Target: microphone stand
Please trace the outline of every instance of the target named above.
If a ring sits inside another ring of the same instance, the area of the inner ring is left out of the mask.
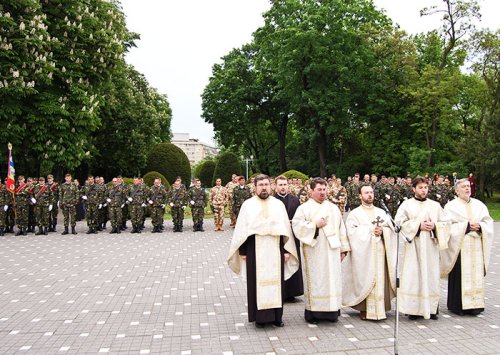
[[[396,299],[395,303],[396,309],[396,314],[394,336],[394,354],[398,355],[398,347],[399,325],[399,319],[398,296],[398,291],[400,283],[399,276],[399,254],[400,236],[401,226],[397,225],[390,213],[387,207],[383,201],[381,201],[381,207],[386,213],[396,233],[397,237],[397,244],[396,265],[395,269],[396,289]],[[405,237],[405,239],[408,243],[412,242]]]

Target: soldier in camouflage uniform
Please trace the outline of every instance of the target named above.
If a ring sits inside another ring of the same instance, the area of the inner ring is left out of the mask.
[[[306,180],[303,186],[298,193],[297,196],[299,199],[300,204],[307,202],[310,196],[310,185],[309,180],[310,179]]]
[[[6,228],[7,226],[8,211],[13,200],[12,195],[12,193],[8,190],[7,189],[7,185],[2,184],[0,180],[0,236],[3,236]]]
[[[149,193],[149,198],[148,202],[151,208],[151,217],[153,228],[153,233],[161,233],[161,227],[163,224],[163,218],[165,211],[165,206],[167,202],[167,192],[164,185],[161,184],[161,180],[158,176],[154,181],[154,184],[151,189]]]
[[[5,188],[6,192],[10,195],[10,202],[11,203],[7,204],[7,208],[5,211],[5,205],[1,206],[4,210],[5,215],[4,222],[4,233],[14,233],[15,219],[15,214],[13,202],[12,193],[7,190],[8,177],[7,179],[6,177],[4,181],[5,183]],[[0,186],[1,184],[1,179],[0,181]]]
[[[105,181],[103,177],[95,177],[95,181],[96,187],[98,191],[98,195],[97,199],[99,203],[98,202],[97,219],[97,231],[102,231],[106,229],[106,224],[108,220],[108,211],[106,198],[107,198],[108,187],[105,185]]]
[[[133,185],[130,190],[129,195],[127,200],[129,205],[130,215],[132,226],[133,229],[131,233],[141,233],[141,226],[143,222],[143,214],[144,212],[143,207],[145,207],[148,196],[148,193],[141,181],[139,177],[134,177],[133,181]]]
[[[224,231],[223,226],[225,205],[227,200],[227,195],[226,188],[222,186],[222,182],[220,178],[216,178],[216,185],[211,189],[210,194],[210,205],[212,210],[214,214],[214,219],[215,231]]]
[[[192,212],[193,224],[193,232],[199,231],[204,232],[203,225],[204,213],[206,205],[207,199],[205,190],[201,186],[201,182],[199,179],[195,179],[195,184],[189,189],[188,194],[188,198],[190,206]]]
[[[237,176],[236,174],[232,174],[232,180],[226,184],[225,188],[226,188],[227,199],[227,203],[229,211],[231,221],[230,223],[230,227],[234,227],[236,223],[236,218],[232,207],[233,203],[233,198],[232,194],[233,194],[234,187],[236,187],[238,183],[237,180]]]
[[[414,197],[414,193],[412,187],[412,178],[408,175],[402,182],[402,183],[399,187],[399,194],[400,204],[406,200],[410,199],[410,198]]]
[[[129,217],[129,209],[127,204],[126,203],[122,210],[122,217],[120,229],[123,231],[127,229],[127,227],[126,223]],[[130,192],[130,188],[124,181],[121,175],[119,175],[118,177],[117,175],[118,183],[118,184],[122,186],[122,188],[127,196],[128,196]]]
[[[48,227],[50,223],[50,212],[52,211],[53,207],[52,203],[53,199],[52,192],[49,187],[45,182],[45,178],[41,176],[38,180],[38,183],[35,187],[33,193],[32,201],[35,207],[35,215],[36,223],[38,227],[38,232],[34,235],[48,235]]]
[[[21,235],[27,235],[28,219],[29,207],[31,203],[31,194],[30,192],[31,186],[26,183],[24,176],[18,176],[18,183],[15,192],[16,206],[15,204],[16,212],[16,224],[18,228],[18,233],[17,231],[16,236]]]
[[[252,197],[250,189],[245,185],[245,179],[242,175],[238,179],[238,184],[233,190],[233,207],[232,205],[234,215],[235,215],[236,220],[238,218],[239,212],[244,201]]]
[[[108,211],[112,228],[110,234],[116,233],[120,234],[123,221],[122,216],[123,210],[125,206],[128,199],[128,192],[120,182],[118,178],[113,178],[112,182],[112,186],[107,192],[106,200],[108,204]]]
[[[47,184],[52,192],[52,199],[51,203],[53,207],[49,215],[49,227],[48,232],[56,232],[57,220],[59,201],[60,186],[54,179],[53,175],[49,174],[47,177]]]
[[[186,192],[185,188],[181,183],[181,179],[176,179],[170,190],[168,194],[168,200],[171,210],[172,219],[174,227],[173,230],[175,232],[182,232],[183,226],[184,212],[187,203],[186,198]]]
[[[255,178],[251,176],[250,181],[246,186],[250,189],[251,195],[251,196],[255,196],[255,186],[254,182]]]
[[[72,234],[76,235],[76,207],[79,201],[80,193],[79,188],[72,180],[71,174],[66,174],[64,183],[60,185],[60,192],[59,196],[60,200],[60,206],[62,210],[64,218],[64,230],[61,235],[67,235],[69,232],[69,226],[71,223],[71,230]]]
[[[336,204],[340,211],[343,213],[345,212],[345,206],[347,198],[347,193],[345,187],[342,186],[340,178],[335,178],[332,188],[332,197],[331,201]]]
[[[349,210],[351,211],[359,206],[360,206],[361,202],[359,196],[359,188],[361,185],[358,175],[355,175],[352,181],[349,185],[346,186],[348,205],[349,203]]]
[[[429,192],[428,197],[433,200],[439,203],[443,208],[450,200],[454,198],[453,194],[448,185],[444,182],[444,178],[442,176],[438,176],[436,181],[431,185],[429,187]]]
[[[85,185],[83,189],[82,195],[86,208],[86,217],[88,228],[87,235],[92,233],[97,234],[98,218],[99,194],[99,190],[93,176],[89,176]]]
[[[27,232],[30,233],[35,233],[36,231],[35,207],[35,206],[30,200],[29,206],[28,209],[28,227]],[[27,187],[26,187],[30,196],[34,195],[33,194],[36,183],[36,179],[29,177],[28,176],[27,181]]]

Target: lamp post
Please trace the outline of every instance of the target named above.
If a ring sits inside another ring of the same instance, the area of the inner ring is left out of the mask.
[[[242,156],[241,155],[242,161],[243,159],[246,163],[246,179],[248,182],[248,174],[249,162],[253,161],[253,155],[250,155],[250,158],[245,158]]]

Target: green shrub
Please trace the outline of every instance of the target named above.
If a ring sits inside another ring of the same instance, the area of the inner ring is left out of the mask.
[[[160,178],[163,185],[168,189],[170,189],[170,184],[166,178],[161,174],[155,171],[150,171],[152,172],[149,172],[143,176],[144,182],[148,187],[154,186],[153,185],[154,183],[154,179],[158,177]]]
[[[290,170],[280,174],[288,178],[300,178],[302,181],[303,182],[309,178],[308,176],[296,170]]]
[[[200,179],[202,186],[206,187],[210,187],[213,186],[213,180],[214,172],[216,167],[216,163],[213,161],[207,160],[200,166],[198,178]]]
[[[123,181],[125,184],[130,186],[133,185],[133,178],[122,177]],[[111,179],[110,181],[106,183],[107,184],[105,185],[109,187],[113,185]]]
[[[241,175],[241,164],[240,160],[237,155],[231,152],[224,152],[219,155],[215,168],[213,177],[212,182],[214,183],[216,178],[222,178],[222,184],[224,185],[230,181],[232,174]]]
[[[189,186],[191,174],[191,169],[189,161],[185,153],[178,147],[170,143],[160,143],[153,147],[148,154],[147,161],[146,171],[156,171],[163,175],[169,182],[174,181],[177,176],[181,177],[184,184]]]

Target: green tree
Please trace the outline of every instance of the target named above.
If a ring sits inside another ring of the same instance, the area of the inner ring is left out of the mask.
[[[241,175],[241,162],[237,155],[231,152],[227,151],[219,154],[215,168],[213,178],[213,182],[218,178],[222,178],[222,184],[224,185],[229,182],[232,178],[232,174]]]
[[[174,182],[178,175],[182,178],[183,183],[189,185],[191,174],[191,170],[189,160],[184,152],[178,147],[170,143],[159,143],[152,147],[148,154],[147,159],[146,171],[156,171],[165,176],[168,181]]]
[[[215,161],[211,160],[205,160],[202,165],[200,165],[199,173],[198,177],[204,187],[209,187],[213,185],[214,183],[213,179],[216,165]]]
[[[150,171],[143,176],[144,182],[148,187],[149,187],[153,186],[154,182],[155,179],[159,177],[160,178],[163,185],[168,189],[170,188],[170,185],[167,179],[161,174],[155,171]]]

